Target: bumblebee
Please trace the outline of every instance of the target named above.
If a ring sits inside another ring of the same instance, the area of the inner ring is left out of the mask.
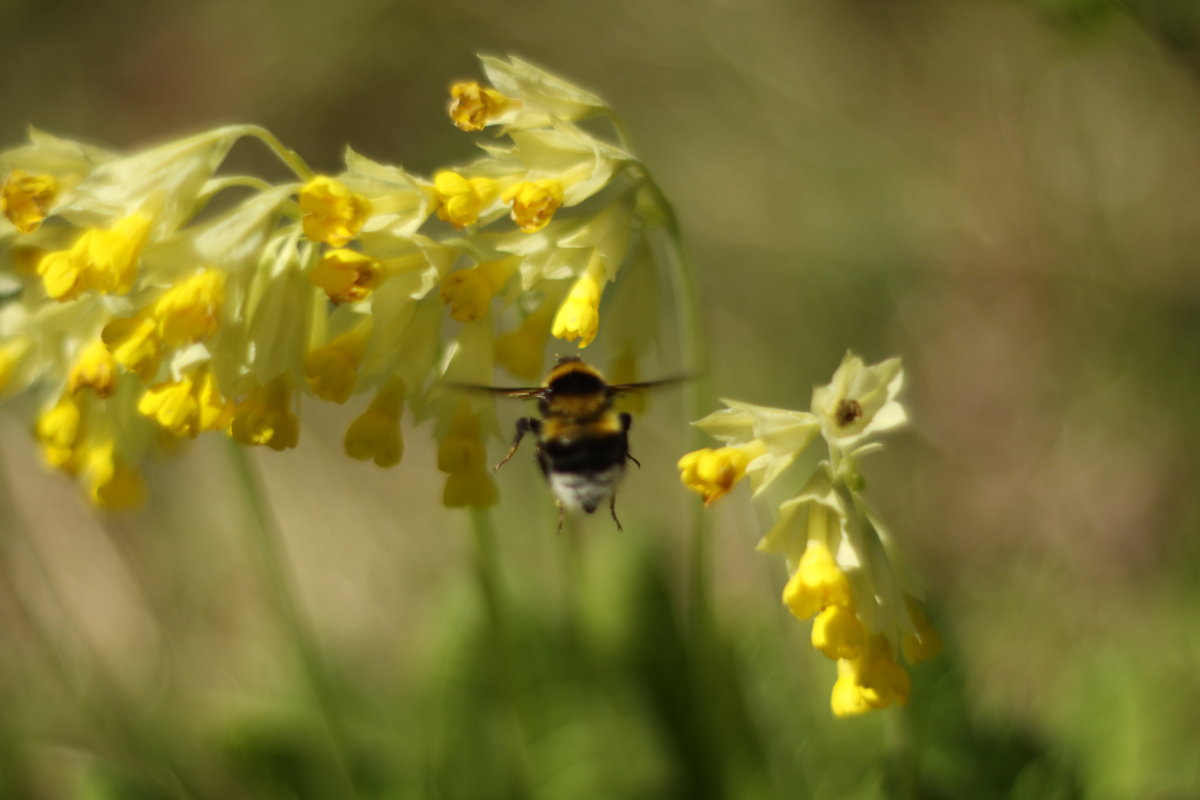
[[[615,492],[629,461],[641,466],[629,451],[628,434],[633,419],[630,414],[614,410],[615,398],[621,394],[671,382],[661,381],[610,385],[600,372],[576,356],[560,356],[557,365],[549,372],[541,387],[523,388],[487,387],[489,391],[514,397],[539,400],[539,417],[518,418],[515,438],[506,456],[495,466],[497,470],[513,457],[525,435],[531,432],[538,437],[537,461],[557,501],[560,532],[566,510],[582,510],[590,515],[607,498],[613,519],[618,529],[622,527],[615,511]]]

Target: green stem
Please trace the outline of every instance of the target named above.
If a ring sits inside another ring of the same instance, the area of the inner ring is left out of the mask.
[[[305,678],[316,701],[342,785],[342,796],[352,798],[357,796],[346,762],[346,735],[336,710],[336,691],[313,635],[303,619],[285,569],[282,543],[266,502],[258,475],[243,446],[230,439],[229,443],[234,469],[254,519],[252,531],[266,579],[270,586],[281,620],[290,638]]]
[[[708,372],[708,350],[693,262],[683,243],[681,229],[675,212],[658,185],[647,173],[645,180],[656,208],[662,216],[670,251],[670,276],[673,284],[683,363],[691,378],[683,390],[686,419],[695,420],[704,416],[711,397]],[[691,525],[693,534],[690,567],[691,572],[689,606],[693,634],[702,640],[706,636],[710,623],[711,549],[711,521],[699,503],[693,505]],[[690,437],[690,448],[699,448],[703,444],[700,432],[693,428]]]
[[[258,192],[264,192],[272,188],[271,184],[261,179],[251,176],[227,176],[229,177],[213,178],[207,183],[204,190],[197,198],[197,204],[202,205],[207,202],[213,197],[226,189],[238,187],[251,189]]]
[[[529,759],[523,725],[519,714],[514,666],[508,619],[504,605],[499,562],[494,525],[490,513],[485,510],[471,508],[470,513],[476,571],[488,616],[496,686],[503,703],[501,707],[501,730],[511,748],[512,778],[514,782],[512,796],[528,796],[531,784]]]
[[[899,800],[916,800],[919,796],[919,777],[911,713],[907,706],[888,710],[886,721],[888,749],[895,789],[895,797]]]
[[[284,146],[280,140],[268,130],[260,126],[251,125],[244,128],[245,135],[257,138],[265,144],[303,181],[307,183],[315,176],[314,172],[296,152]]]

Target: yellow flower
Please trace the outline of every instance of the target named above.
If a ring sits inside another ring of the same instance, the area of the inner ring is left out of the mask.
[[[838,660],[838,677],[831,696],[831,707],[836,716],[848,716],[861,714],[873,709],[880,709],[895,705],[905,705],[910,691],[910,682],[907,672],[894,658],[892,650],[885,637],[876,634],[869,640],[866,651],[859,658]]]
[[[0,397],[8,390],[29,348],[29,341],[24,337],[14,337],[0,343]]]
[[[831,693],[831,708],[834,715],[839,717],[856,716],[869,712],[873,708],[866,700],[857,682],[856,675],[852,662],[843,660],[838,662],[838,676]]]
[[[152,418],[162,427],[179,437],[194,438],[202,431],[222,430],[228,427],[233,417],[234,404],[221,396],[214,377],[208,369],[202,369],[193,374],[182,377],[179,381],[161,383],[147,389],[138,401],[138,412]]]
[[[85,266],[79,253],[73,248],[69,250],[57,251],[45,254],[38,263],[37,272],[42,276],[47,294],[55,300],[64,301],[74,299],[86,289],[84,270]]]
[[[105,326],[101,334],[103,342],[107,345],[117,362],[136,374],[144,381],[150,381],[158,371],[163,353],[162,342],[158,332],[158,324],[152,316],[139,315],[133,317],[115,319]]]
[[[109,439],[89,446],[84,455],[83,467],[89,498],[96,507],[111,511],[131,510],[140,506],[145,502],[146,490],[144,480],[139,470],[131,466],[116,454],[114,441]]]
[[[370,296],[381,284],[385,277],[382,264],[376,259],[356,251],[344,248],[326,251],[318,265],[308,274],[309,282],[325,291],[330,300],[336,304],[360,301]]]
[[[848,579],[825,545],[818,542],[810,542],[795,571],[784,588],[782,601],[797,618],[807,619],[831,605],[852,606],[853,601]],[[814,504],[814,509],[820,509],[820,505]]]
[[[740,446],[728,446],[716,449],[708,448],[686,454],[678,460],[677,467],[681,473],[681,480],[686,487],[702,495],[705,506],[709,506],[729,492],[735,484],[745,476],[747,467],[751,461],[765,453],[765,448],[759,441]]]
[[[369,316],[364,322],[336,338],[328,345],[315,348],[308,353],[305,362],[305,375],[311,389],[320,399],[343,404],[352,393],[357,376],[357,372],[365,353],[372,322]]]
[[[399,463],[403,454],[403,442],[399,425],[399,421],[404,399],[404,384],[394,379],[377,393],[367,410],[353,421],[346,433],[344,441],[345,452],[352,458],[359,460],[373,460],[378,467],[390,467]]]
[[[549,336],[551,327],[553,306],[548,300],[528,315],[517,329],[501,335],[496,338],[493,346],[495,359],[511,373],[532,383],[542,378],[542,366],[546,340]]]
[[[817,418],[811,413],[760,406],[722,398],[727,408],[712,413],[692,424],[720,441],[733,445],[757,441],[767,448],[765,454],[746,468],[754,494],[758,496],[804,453],[817,436],[820,428]]]
[[[61,397],[56,405],[41,414],[36,422],[35,433],[47,461],[50,465],[72,473],[77,465],[77,447],[82,440],[83,424],[83,412],[81,407],[72,395],[67,394]]]
[[[520,261],[516,256],[500,260],[482,263],[475,267],[456,271],[448,275],[442,282],[441,298],[450,307],[450,315],[454,320],[465,323],[477,321],[487,312],[493,298],[502,288],[519,265]]]
[[[834,604],[828,606],[814,618],[811,637],[812,645],[832,660],[855,658],[862,653],[867,641],[867,630],[851,605]]]
[[[292,388],[287,376],[279,375],[263,385],[252,389],[244,400],[237,404],[230,427],[230,436],[245,445],[264,445],[278,451],[293,448],[298,444],[299,430],[298,419],[290,408]]]
[[[599,308],[604,282],[607,280],[598,249],[593,254],[585,271],[578,279],[559,308],[552,326],[552,334],[557,338],[567,341],[580,340],[578,348],[585,348],[593,341],[598,331],[599,323]]]
[[[556,211],[563,205],[564,197],[563,185],[558,181],[550,178],[536,181],[528,181],[512,186],[503,193],[502,201],[512,206],[511,217],[523,233],[531,233],[541,230],[548,225]]]
[[[72,367],[68,376],[67,391],[73,395],[85,388],[91,388],[100,399],[112,396],[116,392],[117,370],[117,362],[102,340],[96,340],[86,348]]]
[[[157,321],[159,338],[167,348],[210,338],[219,328],[219,316],[224,298],[225,276],[223,272],[210,268],[201,270],[171,288],[154,303],[152,313]]]
[[[47,293],[56,300],[64,301],[73,299],[84,291],[93,290],[103,293],[126,294],[132,287],[141,253],[150,232],[151,219],[144,214],[134,213],[118,221],[110,230],[87,230],[70,249],[48,253],[38,264],[38,273],[42,276]]]
[[[102,293],[126,294],[132,287],[141,253],[148,238],[152,221],[150,217],[138,212],[120,219],[111,229],[103,231],[90,231],[82,237],[87,243],[86,250],[88,282],[90,288]]]
[[[483,129],[486,125],[504,112],[512,102],[501,93],[492,89],[482,87],[478,82],[472,81],[454,83],[451,88],[452,101],[449,108],[449,114],[455,126],[464,131],[478,131]]]
[[[10,172],[0,187],[0,210],[19,231],[27,234],[36,231],[49,212],[51,206],[59,191],[59,182],[51,175],[32,175],[16,168]]]
[[[493,179],[479,177],[469,179],[454,171],[443,171],[435,174],[434,185],[438,200],[437,215],[439,219],[450,223],[460,229],[475,224],[484,210],[494,202],[498,193],[498,187]]]
[[[367,199],[349,190],[345,185],[330,177],[318,175],[306,184],[299,194],[299,204],[303,214],[302,223],[305,235],[311,240],[324,242],[333,247],[341,247],[357,236],[370,213],[370,204]]]
[[[450,420],[448,430],[438,448],[438,469],[448,474],[443,494],[443,504],[448,508],[463,507],[485,508],[495,504],[499,498],[498,487],[486,463],[486,451],[482,438],[481,426],[477,416],[464,401],[459,406]]]

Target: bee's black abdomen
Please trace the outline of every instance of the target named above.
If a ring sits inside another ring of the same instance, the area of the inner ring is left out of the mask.
[[[539,457],[544,473],[549,471],[580,474],[602,473],[624,464],[628,450],[626,435],[621,433],[604,436],[596,436],[570,440],[550,440],[541,442]]]

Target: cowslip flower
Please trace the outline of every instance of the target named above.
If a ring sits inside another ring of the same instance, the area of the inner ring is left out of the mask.
[[[473,322],[479,319],[487,312],[495,295],[498,294],[519,266],[519,258],[507,258],[481,263],[474,267],[453,272],[444,279],[441,289],[441,299],[447,304],[452,318],[460,322]]]
[[[800,491],[774,508],[774,523],[758,544],[758,550],[783,557],[789,576],[782,592],[782,602],[797,619],[812,619],[811,640],[813,647],[838,664],[838,677],[831,694],[831,709],[836,716],[848,716],[907,702],[910,678],[898,659],[901,651],[910,663],[936,654],[941,642],[925,615],[896,547],[862,497],[855,459],[870,448],[851,449],[866,437],[897,426],[906,416],[896,397],[903,375],[898,358],[867,368],[858,357],[848,356],[829,385],[814,391],[813,412],[787,411],[725,400],[726,408],[694,423],[726,445],[687,454],[678,461],[683,485],[704,495],[706,506],[725,494],[743,475],[751,474],[757,496],[799,460],[821,433],[829,457],[812,465]]]
[[[495,180],[485,177],[467,177],[455,171],[441,171],[434,176],[434,186],[438,200],[437,213],[438,218],[460,229],[476,224],[495,202],[500,193],[499,188]]]
[[[465,401],[458,404],[448,422],[446,433],[438,447],[438,469],[448,475],[443,493],[443,504],[450,508],[464,507],[485,508],[495,504],[499,498],[498,487],[486,462],[486,449],[483,441],[481,424],[477,415]]]
[[[32,175],[18,169],[13,169],[0,185],[0,211],[16,228],[21,233],[31,233],[37,230],[48,215],[53,202],[60,192],[59,182],[50,174]]]
[[[482,87],[477,81],[463,81],[454,83],[451,87],[451,102],[449,108],[449,114],[456,127],[466,132],[483,130],[488,124],[497,120],[509,107],[513,101],[494,89]]]
[[[513,55],[506,59],[484,56],[480,60],[486,75],[498,94],[506,100],[504,107],[486,115],[482,121],[484,125],[501,124],[508,130],[543,127],[558,122],[573,122],[610,111],[607,105],[600,97]]]
[[[140,413],[155,420],[160,426],[178,437],[194,438],[204,431],[221,431],[228,428],[233,419],[234,403],[222,396],[215,378],[207,367],[200,367],[191,374],[183,376],[178,380],[161,383],[147,388],[140,398],[137,408]]]
[[[305,235],[312,240],[323,242],[334,247],[342,247],[358,235],[371,210],[370,204],[364,197],[349,190],[343,183],[327,176],[316,176],[300,191],[299,202],[303,217],[302,222]]]
[[[585,271],[576,281],[561,304],[553,321],[551,331],[554,337],[569,341],[579,340],[578,348],[585,348],[594,340],[599,328],[599,308],[604,284],[607,278],[599,250],[595,250]]]
[[[348,428],[344,438],[344,449],[348,456],[357,460],[371,460],[379,467],[390,467],[399,463],[403,454],[403,442],[399,424],[400,415],[403,408],[405,388],[401,380],[393,378],[376,393],[367,410],[354,420]]]
[[[71,394],[76,394],[85,389],[91,389],[99,398],[106,398],[115,394],[118,374],[117,362],[102,339],[93,342],[84,349],[68,374],[67,391]]]
[[[439,462],[447,468],[447,502],[480,506],[495,502],[495,485],[486,469],[485,438],[496,426],[482,405],[463,412],[439,394],[441,381],[490,382],[494,362],[535,380],[551,335],[589,345],[600,333],[599,307],[605,288],[627,272],[653,272],[652,259],[629,259],[629,252],[649,253],[644,234],[663,220],[640,201],[647,177],[624,147],[574,124],[589,116],[612,113],[598,97],[517,59],[483,59],[492,88],[465,82],[453,88],[452,118],[464,129],[501,124],[508,143],[480,142],[482,157],[424,178],[346,150],[344,172],[319,176],[263,129],[245,125],[217,128],[123,156],[32,131],[28,145],[0,152],[0,277],[17,291],[0,301],[0,391],[29,391],[43,410],[34,429],[50,462],[76,474],[89,499],[110,508],[125,507],[141,496],[140,461],[172,440],[217,430],[244,444],[286,449],[297,445],[301,394],[338,404],[372,391],[375,399],[346,429],[347,454],[391,466],[402,454],[399,415],[406,404],[417,418],[438,416]],[[241,137],[258,138],[277,154],[296,176],[282,184],[221,171],[230,148]],[[631,365],[650,334],[616,342]],[[460,327],[458,341],[444,343],[443,304]],[[250,195],[231,204],[219,193],[234,187]]]
[[[691,454],[686,455],[679,461],[679,469],[684,470],[685,466],[698,467],[703,463],[709,464],[706,475],[719,474],[721,479],[712,484],[701,475],[689,472],[682,478],[685,485],[703,495],[707,506],[728,492],[736,481],[748,475],[755,495],[761,494],[807,449],[817,436],[820,424],[811,413],[759,406],[723,398],[726,409],[715,412],[691,424],[726,444],[724,448],[703,450],[696,453],[713,452],[712,456],[699,456],[685,462]],[[715,469],[719,461],[721,470]]]
[[[46,254],[38,263],[37,272],[42,276],[47,294],[55,300],[65,301],[74,299],[86,291],[125,294],[132,288],[142,249],[146,244],[152,221],[147,215],[137,212],[121,219],[112,228],[88,230],[79,237],[71,248]]]
[[[564,204],[564,192],[562,183],[554,179],[544,179],[535,181],[525,181],[514,185],[505,191],[501,197],[502,201],[511,206],[511,218],[523,233],[532,233],[547,227],[555,212]]]
[[[497,337],[494,343],[494,359],[511,373],[531,383],[542,378],[545,344],[550,335],[557,299],[548,296],[540,305],[526,316],[517,328]]]
[[[235,440],[247,445],[266,446],[277,451],[293,448],[299,443],[299,420],[291,408],[293,392],[292,382],[285,376],[281,375],[272,379],[262,386],[252,389],[244,400],[240,401],[235,408],[230,426],[230,434]]]
[[[358,371],[364,357],[372,327],[371,317],[365,317],[353,327],[335,338],[329,344],[315,348],[308,353],[305,362],[305,376],[312,391],[319,398],[340,404],[347,401],[354,389]]]
[[[831,446],[846,452],[874,435],[902,426],[907,418],[905,410],[896,398],[903,384],[903,373],[899,359],[893,358],[869,367],[856,355],[847,352],[829,384],[814,388],[811,405],[821,424],[822,433]]]
[[[331,302],[336,304],[356,302],[367,298],[381,285],[385,276],[382,263],[377,259],[360,252],[344,248],[338,248],[324,253],[320,262],[308,275],[309,281],[325,292]]]
[[[678,460],[677,467],[681,472],[681,480],[686,487],[702,495],[706,508],[725,495],[745,476],[748,465],[766,452],[766,448],[759,439],[745,445],[724,447],[716,449],[708,448],[686,454]]]

